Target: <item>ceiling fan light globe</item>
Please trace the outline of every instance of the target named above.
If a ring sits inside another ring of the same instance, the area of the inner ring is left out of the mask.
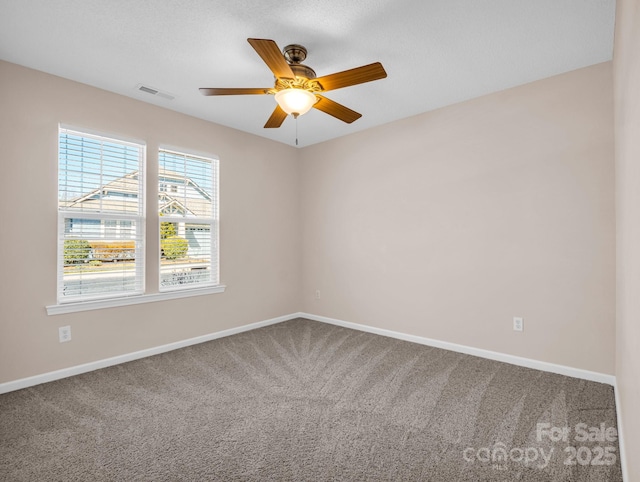
[[[290,88],[279,91],[275,95],[275,99],[278,104],[287,114],[302,115],[309,111],[317,101],[316,97],[313,93],[303,89]]]

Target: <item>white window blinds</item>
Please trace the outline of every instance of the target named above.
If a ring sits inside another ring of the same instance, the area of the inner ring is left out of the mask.
[[[59,135],[58,205],[59,219],[58,276],[58,303],[117,297],[141,294],[144,290],[144,144],[131,142],[60,128]]]
[[[218,265],[218,160],[163,149],[159,152],[158,197],[159,201],[160,247],[160,291],[166,291],[215,285],[219,284]]]

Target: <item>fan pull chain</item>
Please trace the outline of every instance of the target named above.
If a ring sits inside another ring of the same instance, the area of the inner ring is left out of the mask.
[[[296,132],[296,136],[295,143],[297,147],[298,145],[298,116],[295,117]]]

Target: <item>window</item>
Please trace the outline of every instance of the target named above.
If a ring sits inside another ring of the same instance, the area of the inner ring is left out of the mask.
[[[59,127],[58,214],[58,264],[57,305],[47,307],[47,313],[53,314],[140,303],[205,294],[224,292],[225,287],[219,284],[218,257],[218,160],[165,149],[159,151],[158,179],[145,178],[145,145],[141,142],[130,141]],[[150,207],[152,213],[158,213],[159,234],[154,234],[150,239],[159,245],[160,259],[151,263],[145,262],[148,229],[145,216],[145,191],[157,193],[158,204]],[[159,286],[151,288],[152,293],[145,292],[145,269],[158,276]]]
[[[143,294],[144,289],[144,201],[143,193],[144,179],[144,156],[145,148],[143,144],[78,132],[60,127],[59,134],[58,213],[59,238],[58,255],[58,303]]]
[[[218,160],[162,149],[159,153],[159,168],[158,191],[160,223],[160,291],[170,291],[218,284]]]

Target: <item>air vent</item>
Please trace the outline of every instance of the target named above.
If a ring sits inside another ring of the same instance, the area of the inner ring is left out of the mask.
[[[175,99],[175,96],[166,92],[161,91],[157,89],[139,83],[136,87],[137,90],[159,97],[163,98],[167,100],[171,100]]]
[[[158,94],[158,91],[150,88],[143,85],[142,84],[139,88],[140,91],[146,92],[151,94],[154,95]]]

